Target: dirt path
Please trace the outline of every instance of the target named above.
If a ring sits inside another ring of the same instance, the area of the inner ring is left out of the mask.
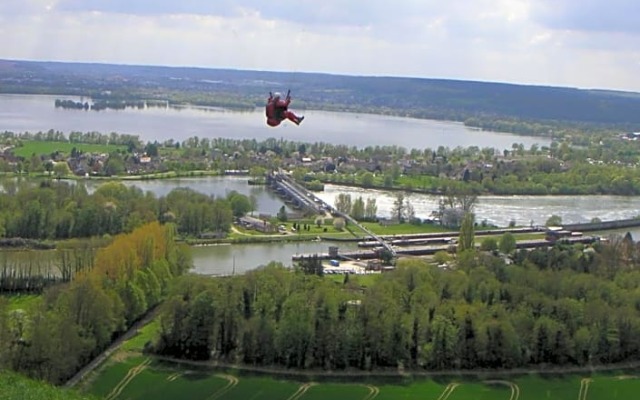
[[[217,399],[221,397],[232,389],[238,384],[239,380],[237,377],[231,375],[223,374],[218,374],[214,376],[227,380],[227,385],[210,396],[207,400],[213,400]]]
[[[105,400],[112,400],[119,396],[125,387],[140,373],[151,363],[151,358],[147,358],[138,365],[130,369],[125,376],[112,390],[105,398]]]
[[[518,399],[520,395],[520,390],[518,385],[514,383],[509,381],[499,380],[488,380],[483,382],[486,384],[495,384],[507,386],[511,389],[511,395],[509,400],[518,400]]]
[[[582,378],[580,388],[578,396],[578,400],[585,400],[587,399],[588,389],[590,384],[593,380],[589,378]]]
[[[437,400],[447,400],[448,398],[453,392],[458,385],[459,387],[459,384],[457,383],[450,383],[444,390]]]
[[[312,382],[308,383],[306,383],[300,386],[297,391],[290,396],[287,400],[297,400],[305,394],[312,386],[316,385],[316,383]]]
[[[378,387],[371,385],[365,385],[366,388],[369,389],[370,392],[365,396],[363,400],[373,400],[378,395],[380,391]]]
[[[184,374],[181,373],[180,372],[172,374],[167,377],[167,381],[171,382],[177,379]]]

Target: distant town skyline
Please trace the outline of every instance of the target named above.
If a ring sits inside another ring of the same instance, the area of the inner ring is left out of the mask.
[[[377,75],[451,79],[621,90],[640,92],[640,26],[637,22],[638,2],[631,0],[454,0],[446,2],[431,0],[345,0],[273,0],[268,2],[252,0],[180,0],[1,0],[0,5],[0,58],[9,59],[224,68],[294,72],[316,72],[353,75]]]

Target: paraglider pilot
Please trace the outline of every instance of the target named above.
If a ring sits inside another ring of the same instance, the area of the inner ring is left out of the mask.
[[[271,91],[266,106],[266,110],[267,124],[272,127],[278,126],[283,120],[287,119],[298,125],[304,120],[304,116],[298,116],[287,109],[291,101],[291,98],[289,92],[283,100],[281,94],[277,92],[272,94]]]

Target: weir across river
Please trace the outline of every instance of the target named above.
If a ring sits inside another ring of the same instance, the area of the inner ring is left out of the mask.
[[[360,229],[368,236],[379,243],[379,245],[393,257],[396,257],[396,252],[392,245],[362,225],[348,214],[343,212],[339,211],[316,196],[310,191],[300,185],[285,173],[279,172],[268,175],[267,181],[269,186],[282,196],[286,198],[294,208],[300,209],[304,212],[310,214],[329,214],[335,217],[342,217],[347,223]]]

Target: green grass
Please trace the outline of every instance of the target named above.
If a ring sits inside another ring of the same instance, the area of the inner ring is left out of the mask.
[[[218,392],[228,385],[228,381],[218,376],[186,371],[186,372],[165,369],[151,368],[146,368],[132,379],[123,389],[121,393],[117,398],[126,399],[151,399],[164,400],[188,398],[191,399],[206,399]]]
[[[415,225],[406,223],[400,224],[394,224],[386,226],[383,226],[378,223],[370,222],[360,223],[374,233],[380,235],[396,235],[422,233],[435,233],[452,231],[450,229],[437,225],[427,224]]]
[[[555,377],[544,377],[533,375],[516,379],[508,379],[513,381],[520,387],[520,395],[519,400],[553,400],[576,399],[579,393],[581,377],[576,375]],[[600,398],[589,396],[589,400],[608,400],[608,397]],[[640,389],[640,385],[636,388]]]
[[[202,372],[174,367],[168,367],[159,362],[152,362],[125,385],[121,385],[122,390],[115,398],[126,399],[156,399],[160,400],[181,399],[207,399],[215,397],[222,399],[236,399],[240,400],[249,399],[257,400],[262,399],[287,399],[298,390],[300,383],[288,381],[281,381],[270,378],[241,377],[236,380],[225,378],[230,376],[220,373]],[[133,357],[118,363],[112,362],[101,369],[89,389],[90,393],[104,398],[114,394],[114,390],[125,378],[130,371],[134,371],[145,359],[144,357]]]
[[[418,378],[407,384],[375,383],[366,382],[338,383],[323,380],[308,387],[306,391],[298,397],[302,400],[357,400],[366,399],[372,391],[379,390],[375,400],[408,400],[437,399],[458,400],[509,400],[514,392],[519,395],[519,400],[560,400],[577,398],[583,381],[588,374],[550,377],[532,375],[505,377],[502,382],[490,382],[457,378],[440,378],[436,379]],[[178,366],[153,362],[139,373],[125,386],[117,398],[128,399],[141,399],[150,398],[163,400],[187,398],[196,399],[216,398],[222,400],[233,400],[290,399],[304,384],[298,382],[273,378],[236,375],[237,383],[231,382],[221,373],[201,370],[197,372]],[[587,400],[635,399],[640,390],[640,380],[633,375],[619,373],[594,375],[590,377]],[[91,386],[90,394],[107,396],[129,372],[143,361],[144,357],[133,357],[119,363],[112,363],[104,368]]]
[[[586,400],[611,400],[636,399],[640,390],[640,370],[596,374],[591,376],[587,373],[581,374],[546,376],[535,374],[497,378],[502,382],[491,382],[478,378],[463,377],[413,378],[403,384],[391,379],[346,382],[336,371],[336,378],[340,383],[324,377],[316,380],[314,385],[309,386],[297,381],[263,376],[243,375],[235,371],[225,373],[200,367],[158,361],[140,354],[142,346],[158,332],[160,322],[156,320],[138,331],[137,335],[125,343],[118,353],[85,382],[85,391],[92,395],[104,398],[113,392],[128,374],[137,371],[133,379],[125,380],[116,399],[149,399],[168,400],[172,399],[259,400],[288,400],[297,394],[296,400],[364,400],[378,390],[375,400],[421,400],[425,399],[456,400],[512,400],[512,393],[518,394],[518,400],[561,400],[578,398],[582,382],[589,378]],[[381,275],[354,275],[349,277],[361,285],[369,285]],[[340,278],[340,284],[344,276],[328,276],[330,280]],[[306,392],[299,391],[306,387]]]
[[[413,383],[410,385],[386,385],[378,386],[380,389],[380,393],[374,400],[411,400],[419,398],[422,399],[438,399],[445,389],[448,384],[439,383],[432,380],[426,380]]]
[[[27,294],[19,294],[13,295],[2,296],[8,300],[8,310],[10,311],[20,309],[27,311],[27,312],[38,304],[41,299],[41,295]]]
[[[122,350],[129,351],[135,351],[142,352],[144,346],[147,342],[152,341],[156,338],[160,328],[160,322],[157,318],[152,321],[138,330],[137,334],[132,338],[125,342],[121,347]]]
[[[74,147],[79,151],[87,153],[109,153],[118,150],[126,150],[127,146],[119,145],[85,144],[81,143],[57,142],[41,141],[24,141],[22,146],[13,149],[13,153],[17,156],[29,158],[34,154],[39,155],[47,154],[48,155],[57,151],[69,156]]]
[[[90,395],[84,395],[72,390],[64,390],[45,383],[29,379],[20,375],[13,373],[0,371],[0,399],[15,400],[73,400],[96,400],[98,399]]]
[[[451,400],[510,400],[511,391],[508,386],[494,385],[490,385],[477,382],[463,382],[451,390],[449,395],[446,399]]]
[[[244,377],[239,376],[239,383],[219,398],[221,399],[240,400],[263,400],[280,399],[285,400],[292,396],[297,391],[301,384],[296,382],[288,381],[283,381],[270,378]]]
[[[594,379],[589,385],[587,393],[587,399],[609,399],[613,400],[634,399],[639,397],[640,381],[637,376],[628,375],[628,376],[620,375],[616,377],[613,376]]]
[[[145,358],[141,356],[137,357],[132,357],[122,361],[111,360],[97,371],[97,378],[91,382],[91,387],[89,391],[92,394],[103,398],[110,394],[113,389],[127,374],[130,370],[140,364]]]
[[[368,395],[369,389],[362,385],[340,384],[323,383],[310,387],[307,391],[300,399],[303,400],[320,400],[331,399],[336,400],[340,399],[351,400],[362,400]]]

